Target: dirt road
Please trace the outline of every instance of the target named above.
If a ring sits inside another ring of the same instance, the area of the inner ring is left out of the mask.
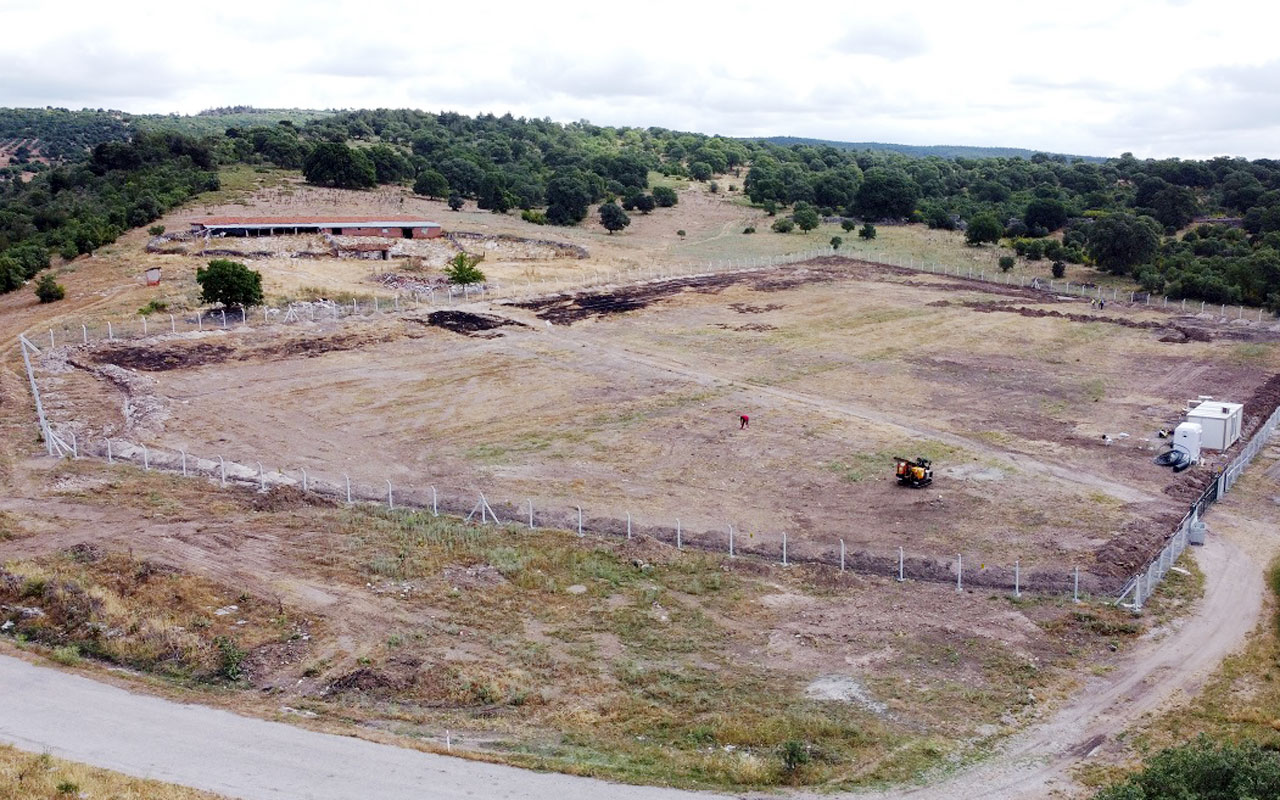
[[[1194,551],[1206,578],[1205,595],[1195,614],[1178,620],[1173,629],[1142,642],[1119,668],[1105,676],[1091,678],[1052,719],[1018,736],[995,758],[952,779],[923,787],[857,797],[878,800],[946,800],[981,797],[985,800],[1023,800],[1050,797],[1055,789],[1070,794],[1069,770],[1107,744],[1108,740],[1171,700],[1196,692],[1225,656],[1238,649],[1259,621],[1264,591],[1262,573],[1258,563],[1230,540],[1216,535]]]
[[[514,797],[565,800],[606,796],[644,800],[714,796],[657,788],[622,786],[557,774],[543,774],[434,755],[237,716],[224,711],[177,704],[0,655],[0,685],[6,686],[6,701],[0,705],[0,740],[28,750],[46,750],[64,758],[253,800],[285,796],[337,800],[355,797],[408,798]],[[1066,771],[1144,715],[1182,693],[1194,692],[1222,658],[1237,648],[1257,622],[1262,606],[1262,575],[1257,563],[1228,539],[1215,537],[1195,554],[1206,577],[1206,592],[1198,612],[1138,646],[1118,669],[1091,680],[1051,720],[1026,732],[990,761],[949,780],[924,787],[861,795],[864,800],[939,800],[963,797],[1014,800],[1041,798],[1070,786]]]

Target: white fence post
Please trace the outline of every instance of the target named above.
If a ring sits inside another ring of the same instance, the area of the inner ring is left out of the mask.
[[[388,510],[394,510],[392,482],[389,480],[387,480],[387,494]]]
[[[180,449],[181,459],[181,463],[182,473],[183,477],[187,477],[187,455],[185,450]]]
[[[1015,560],[1015,588],[1014,597],[1021,597],[1020,586],[1020,560]]]
[[[681,522],[678,517],[676,520],[676,545],[678,550],[682,549],[682,535]]]
[[[344,473],[345,484],[346,492],[346,502],[349,506],[352,502],[351,485],[350,478],[348,474]]]
[[[903,582],[905,579],[904,568],[905,564],[904,549],[901,545],[899,548],[899,555],[898,574],[897,578],[898,582]]]
[[[258,466],[258,473],[259,479],[260,491],[266,491],[265,476],[263,466],[261,462],[257,462]]]
[[[846,552],[846,545],[844,539],[839,539],[840,547],[840,571],[845,572]]]
[[[729,548],[728,552],[730,557],[736,557],[734,550],[734,529],[732,525],[728,525],[729,543]]]
[[[225,462],[222,456],[220,455],[218,456],[220,468],[220,478],[221,486],[224,487],[226,486],[226,475]]]
[[[577,535],[581,538],[583,535],[583,525],[582,510],[580,506],[577,506]]]
[[[305,467],[301,467],[302,477],[302,490],[305,494],[308,490],[308,475]]]
[[[782,566],[788,566],[787,541],[787,535],[784,530],[782,533]]]
[[[957,554],[957,592],[962,592],[962,554]]]
[[[438,517],[438,497],[436,488],[434,485],[431,487],[432,491],[432,507],[433,517]]]

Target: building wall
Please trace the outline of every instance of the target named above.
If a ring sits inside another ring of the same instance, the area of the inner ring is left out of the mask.
[[[356,227],[354,228],[342,228],[341,235],[348,236],[400,236],[400,228],[384,228]]]
[[[441,236],[443,232],[442,227],[419,227],[412,230],[412,238],[417,239],[437,238]]]

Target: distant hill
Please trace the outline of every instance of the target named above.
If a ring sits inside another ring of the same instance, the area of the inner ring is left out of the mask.
[[[770,137],[744,137],[749,141],[763,142],[785,147],[795,145],[826,146],[843,150],[891,151],[915,157],[935,156],[949,159],[961,157],[968,158],[1022,158],[1028,160],[1039,152],[1054,158],[1059,156],[1073,161],[1078,160],[1102,164],[1107,159],[1100,157],[1049,153],[1021,148],[944,145],[922,146],[875,142],[849,142],[785,136]]]

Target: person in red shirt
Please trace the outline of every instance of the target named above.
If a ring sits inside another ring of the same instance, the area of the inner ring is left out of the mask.
[[[743,413],[740,417],[740,430],[744,429],[749,427],[749,416]]]

